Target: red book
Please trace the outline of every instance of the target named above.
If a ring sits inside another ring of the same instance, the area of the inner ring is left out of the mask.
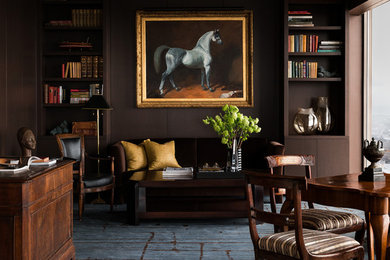
[[[62,78],[65,78],[65,64],[62,64]]]
[[[49,102],[47,103],[52,104],[54,103],[54,96],[55,88],[54,86],[50,86],[49,89]]]

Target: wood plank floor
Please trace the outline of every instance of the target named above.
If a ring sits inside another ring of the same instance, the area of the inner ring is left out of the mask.
[[[141,259],[157,259],[182,260],[191,259],[204,260],[209,259],[213,260],[224,259],[228,260],[237,259],[254,259],[252,243],[250,239],[248,224],[246,219],[192,220],[163,220],[143,221],[137,226],[131,226],[125,223],[126,219],[126,205],[115,206],[113,214],[109,213],[109,205],[87,204],[85,210],[82,222],[74,218],[74,242],[76,249],[76,259]],[[273,234],[273,226],[266,224],[258,226],[259,232],[266,234]],[[358,211],[353,211],[363,217],[365,213]],[[74,208],[74,216],[77,216],[77,204]],[[353,237],[353,233],[348,235]]]

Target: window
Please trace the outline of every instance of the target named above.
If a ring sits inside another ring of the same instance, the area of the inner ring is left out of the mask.
[[[365,57],[366,73],[366,89],[365,93],[366,99],[366,105],[365,134],[366,138],[373,137],[377,140],[382,140],[386,150],[390,150],[390,47],[389,49],[390,37],[389,29],[390,21],[390,1],[377,7],[365,15],[366,28],[365,33],[366,53]],[[385,156],[380,163],[386,172],[390,172],[390,153],[386,152]]]

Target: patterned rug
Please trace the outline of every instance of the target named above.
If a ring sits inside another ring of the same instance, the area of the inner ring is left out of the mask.
[[[140,259],[166,259],[173,260],[178,259],[182,260],[191,259],[203,260],[210,259],[214,260],[223,259],[229,260],[236,259],[254,259],[253,247],[250,237],[247,219],[189,220],[163,220],[143,221],[137,226],[126,225],[126,205],[115,206],[113,214],[109,213],[109,205],[86,204],[82,222],[74,218],[74,242],[76,249],[76,259]],[[258,225],[259,234],[273,234],[273,226],[268,224]],[[358,211],[350,210],[363,217],[365,213]],[[77,205],[75,205],[74,216],[77,216]],[[351,238],[355,234],[348,234]]]

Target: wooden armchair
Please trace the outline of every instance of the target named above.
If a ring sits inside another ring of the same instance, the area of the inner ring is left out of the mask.
[[[356,232],[355,239],[363,244],[366,225],[363,219],[353,213],[327,210],[315,209],[312,202],[308,200],[309,209],[302,209],[302,222],[304,228],[324,231],[328,231],[333,233],[340,234],[352,232]],[[311,172],[311,166],[313,166],[315,160],[313,155],[275,155],[266,157],[271,174],[274,174],[274,169],[279,169],[288,166],[300,166],[305,167],[306,178],[309,179],[312,177]],[[283,204],[281,212],[289,212],[293,209],[291,201]],[[271,206],[272,212],[276,213],[276,207],[273,189],[271,187]],[[290,227],[293,227],[294,223],[294,219],[290,219]],[[282,174],[286,175],[286,168],[284,168],[284,173]]]
[[[84,198],[86,193],[95,193],[108,190],[111,190],[111,195],[110,210],[113,210],[115,184],[114,165],[114,157],[96,157],[90,156],[85,152],[84,137],[83,135],[73,134],[57,134],[56,137],[59,148],[60,149],[61,157],[73,158],[76,162],[73,169],[74,179],[77,183],[77,191],[79,195],[79,218],[81,221],[84,208]],[[85,171],[85,159],[97,160],[99,165],[99,162],[105,160],[110,162],[110,173],[96,176],[86,176]]]
[[[341,259],[364,259],[364,253],[363,247],[355,240],[349,237],[344,236],[324,231],[304,229],[302,225],[301,195],[301,191],[307,189],[307,177],[280,176],[244,170],[243,172],[246,176],[246,190],[249,207],[248,214],[250,233],[254,248],[256,259]],[[265,188],[278,187],[283,187],[291,194],[294,208],[294,230],[287,231],[265,236],[260,236],[257,231],[256,220],[281,226],[287,225],[291,216],[290,212],[286,214],[280,213],[267,212],[255,208],[252,193],[252,185],[259,185]]]

